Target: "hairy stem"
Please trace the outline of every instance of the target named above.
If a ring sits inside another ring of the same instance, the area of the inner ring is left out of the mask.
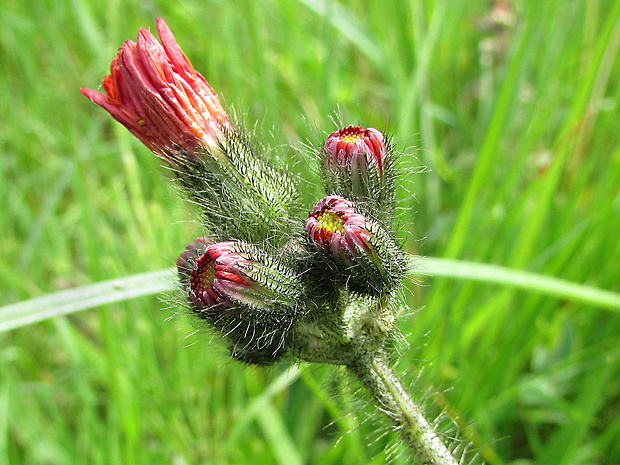
[[[400,433],[403,441],[422,463],[430,465],[457,465],[457,461],[439,437],[430,423],[426,420],[420,407],[416,405],[403,388],[396,375],[383,354],[377,354],[376,356],[361,359],[349,365],[349,368],[378,402],[380,410],[384,411],[390,418],[395,427]]]

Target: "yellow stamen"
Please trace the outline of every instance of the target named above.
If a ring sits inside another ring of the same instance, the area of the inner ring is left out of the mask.
[[[326,210],[317,216],[317,220],[322,228],[323,228],[329,232],[334,232],[338,231],[344,234],[344,222],[342,218],[337,214],[329,210]]]
[[[355,142],[360,139],[364,139],[364,135],[360,133],[356,133],[358,134],[348,134],[340,136],[340,140],[348,144],[351,144]]]
[[[205,266],[201,267],[199,275],[198,274],[199,286],[200,288],[205,289],[210,288],[216,276],[215,267],[215,262],[211,261]]]

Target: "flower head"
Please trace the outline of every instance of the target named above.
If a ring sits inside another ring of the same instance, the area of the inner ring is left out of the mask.
[[[203,255],[198,258],[190,274],[189,289],[189,295],[192,301],[201,309],[213,307],[229,307],[233,306],[246,295],[248,290],[252,289],[254,283],[246,274],[251,265],[246,256],[235,251],[235,242],[221,242],[208,246],[205,250]]]
[[[286,353],[285,340],[290,329],[301,315],[303,285],[298,274],[286,265],[282,258],[268,254],[258,247],[243,241],[229,241],[214,243],[205,238],[200,238],[188,246],[177,262],[180,276],[196,315],[206,320],[211,326],[222,334],[227,342],[232,356],[246,363],[261,364],[271,364]]]
[[[305,224],[308,237],[319,247],[346,262],[350,263],[353,258],[365,254],[371,257],[376,256],[371,242],[372,234],[368,229],[366,218],[356,210],[352,202],[342,197],[333,195],[324,198],[317,204],[310,214]]]
[[[356,126],[349,126],[331,133],[324,146],[324,163],[328,171],[339,171],[356,176],[368,175],[368,171],[375,171],[379,178],[383,178],[385,173],[386,145],[383,133],[374,128],[364,128]]]
[[[370,205],[376,217],[388,218],[392,215],[394,196],[393,172],[394,162],[391,149],[383,133],[374,128],[364,128],[356,126],[349,126],[330,134],[322,150],[324,182],[325,188],[328,194],[336,194],[355,201],[360,201]]]
[[[305,223],[307,237],[310,243],[324,252],[333,269],[341,276],[348,287],[362,293],[375,295],[387,293],[401,282],[404,275],[405,265],[404,256],[391,233],[379,222],[360,212],[354,202],[340,196],[333,195],[323,198],[313,209]]]
[[[188,292],[190,298],[199,310],[225,310],[231,308],[238,308],[248,310],[256,309],[278,311],[295,306],[301,287],[294,272],[277,263],[265,254],[261,254],[256,248],[246,243],[234,241],[227,241],[208,245],[201,256],[197,259],[189,275]]]
[[[217,157],[224,157],[220,150],[224,137],[223,132],[231,127],[230,119],[222,106],[216,93],[203,76],[195,70],[191,63],[179,46],[168,26],[162,18],[157,18],[157,27],[162,44],[146,29],[140,29],[136,42],[129,40],[122,45],[110,68],[110,75],[105,76],[103,83],[104,93],[85,88],[81,89],[82,93],[109,112],[113,117],[125,126],[150,149],[167,162],[174,165],[180,152],[185,152],[185,156],[199,157],[199,153],[206,151]]]

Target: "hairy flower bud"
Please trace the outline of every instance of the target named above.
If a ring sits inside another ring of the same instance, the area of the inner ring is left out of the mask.
[[[403,280],[405,268],[404,255],[391,235],[381,223],[368,217],[357,209],[355,203],[340,196],[331,195],[321,200],[311,212],[305,224],[308,240],[316,247],[323,251],[343,278],[347,286],[359,292],[370,294],[383,294],[390,291]]]
[[[286,335],[296,321],[305,314],[303,307],[303,286],[299,276],[278,257],[268,254],[253,245],[239,241],[230,241],[207,244],[202,237],[189,246],[178,261],[179,270],[186,270],[186,265],[193,265],[188,275],[180,271],[181,280],[185,285],[195,313],[223,335],[228,343],[232,356],[246,363],[261,364],[270,364],[286,353]],[[203,253],[197,258],[196,253],[202,249]]]
[[[82,88],[82,93],[109,112],[114,118],[125,126],[159,157],[169,164],[190,200],[200,206],[210,235],[217,240],[233,237],[252,242],[266,241],[280,245],[288,236],[298,195],[293,179],[284,171],[273,165],[273,157],[260,147],[255,147],[242,127],[234,127],[215,92],[203,76],[195,70],[163,19],[158,17],[157,26],[161,43],[146,29],[140,29],[136,42],[129,40],[121,46],[116,57],[111,63],[110,72],[103,80],[103,92]]]
[[[290,310],[293,314],[302,290],[301,285],[295,273],[290,269],[250,244],[234,241],[228,241],[208,245],[201,256],[197,259],[189,276],[188,295],[198,310],[219,311],[234,308],[242,310],[251,310],[251,318],[267,316],[259,313],[277,312],[283,316]]]
[[[326,251],[328,251],[334,256],[348,263],[352,263],[353,258],[362,254],[367,254],[372,257],[376,255],[369,241],[370,235],[366,229],[366,220],[364,216],[356,211],[352,203],[343,197],[337,196],[328,196],[321,200],[312,211],[306,221],[306,231],[309,238]]]
[[[387,208],[391,211],[394,195],[393,176],[392,172],[393,164],[392,153],[382,132],[374,128],[364,128],[356,126],[349,126],[331,133],[323,148],[324,184],[328,193],[340,195],[353,200],[366,202],[375,205],[379,217]]]
[[[177,260],[177,273],[182,284],[188,285],[191,273],[199,257],[203,255],[207,247],[213,243],[208,237],[200,237],[188,245],[182,255]]]
[[[384,177],[386,151],[385,138],[381,132],[374,128],[365,129],[361,127],[353,126],[349,126],[332,133],[328,138],[324,146],[325,162],[329,169],[344,170],[355,170],[360,173],[372,170],[376,170],[379,177]]]
[[[174,166],[181,161],[177,159],[182,152],[185,157],[200,157],[206,149],[210,154],[223,159],[227,156],[219,149],[225,141],[224,133],[232,128],[229,117],[223,108],[216,93],[203,76],[197,72],[176,41],[170,29],[162,18],[158,18],[157,27],[161,40],[161,45],[147,29],[140,29],[136,43],[130,40],[125,42],[112,62],[109,75],[105,76],[103,83],[104,93],[85,88],[81,89],[82,93],[109,112],[113,117],[125,126],[150,149],[168,163]]]

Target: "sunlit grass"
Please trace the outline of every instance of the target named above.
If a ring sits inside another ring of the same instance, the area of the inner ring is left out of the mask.
[[[612,1],[568,2],[561,0],[516,2],[505,23],[493,22],[489,2],[280,0],[112,2],[9,0],[0,12],[0,109],[2,113],[0,186],[0,305],[5,305],[69,288],[170,267],[183,247],[201,233],[192,208],[180,200],[153,156],[123,128],[79,94],[79,87],[97,87],[121,43],[163,15],[197,68],[250,125],[255,119],[278,155],[306,180],[316,180],[309,157],[287,146],[321,142],[338,111],[343,122],[378,127],[392,132],[405,169],[399,230],[411,253],[503,266],[616,292],[620,291],[620,134],[618,130],[620,3]],[[297,463],[336,464],[385,463],[390,436],[381,437],[383,424],[365,420],[371,409],[363,406],[354,386],[334,367],[282,366],[269,369],[248,368],[230,361],[220,344],[188,318],[151,296],[54,319],[0,334],[0,464],[143,463],[214,464]],[[538,292],[536,286],[499,286],[491,279],[467,280],[438,277],[411,286],[410,314],[400,324],[408,346],[399,347],[401,369],[413,384],[411,392],[427,400],[430,413],[445,410],[457,419],[458,435],[490,463],[611,464],[619,462],[620,314],[592,301]],[[308,184],[303,200],[312,206],[319,194]]]

